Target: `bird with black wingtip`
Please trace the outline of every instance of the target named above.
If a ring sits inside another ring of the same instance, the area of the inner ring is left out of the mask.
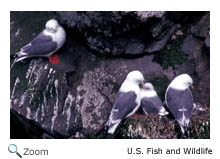
[[[46,57],[51,58],[49,57],[62,47],[66,39],[66,33],[63,27],[59,24],[57,20],[53,19],[51,19],[47,21],[45,25],[45,29],[39,34],[30,42],[26,45],[21,48],[20,51],[15,54],[15,58],[14,63],[15,63],[30,57]]]
[[[182,134],[185,135],[188,131],[191,125],[191,118],[193,110],[193,97],[190,88],[193,84],[193,81],[191,77],[187,74],[181,74],[173,79],[171,83],[169,85],[166,91],[165,98],[165,100],[167,107],[170,111],[176,120],[179,125],[181,129]]]
[[[129,72],[126,78],[122,84],[118,92],[112,109],[108,120],[106,124],[106,128],[108,133],[110,134],[114,134],[115,131],[118,126],[123,119],[129,117],[135,113],[139,108],[141,103],[140,88],[144,83],[144,78],[141,72],[137,71],[131,71],[133,72]]]

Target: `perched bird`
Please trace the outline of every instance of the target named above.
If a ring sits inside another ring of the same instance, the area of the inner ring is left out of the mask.
[[[129,73],[128,74],[126,78],[122,84],[117,95],[110,115],[108,120],[106,124],[107,130],[109,134],[113,134],[118,126],[122,119],[126,118],[132,115],[137,111],[140,106],[141,100],[140,93],[140,89],[139,85],[143,85],[144,79],[144,78],[141,72],[137,71],[133,71]]]
[[[150,83],[145,83],[141,89],[141,107],[144,113],[147,114],[158,114],[164,116],[162,115],[167,115],[168,113],[163,106],[163,104],[160,98],[157,94],[155,90],[154,89],[153,85]]]
[[[173,80],[168,87],[166,91],[165,97],[165,101],[167,105],[167,107],[173,115],[174,117],[177,121],[181,129],[183,135],[186,131],[190,127],[191,123],[190,119],[192,115],[194,105],[193,104],[193,97],[190,88],[188,88],[192,86],[193,82],[192,78],[187,74],[181,74],[173,79]]]
[[[14,63],[30,57],[49,57],[59,49],[62,47],[66,39],[66,35],[65,31],[62,26],[60,26],[56,19],[50,19],[50,20],[46,22],[45,29],[39,34],[29,43],[20,49],[20,51],[16,53]]]

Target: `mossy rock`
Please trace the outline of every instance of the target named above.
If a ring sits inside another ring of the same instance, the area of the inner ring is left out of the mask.
[[[156,53],[155,52],[155,56],[153,60],[154,61],[160,64],[163,68],[164,69],[168,69],[169,67],[170,66],[174,68],[175,68],[175,65],[179,65],[184,63],[187,59],[187,56],[181,51],[181,47],[183,43],[184,39],[185,36],[178,36],[177,39],[170,41],[166,47],[166,48]]]
[[[125,121],[121,123],[115,133],[115,137],[118,138],[142,139],[173,139],[177,138],[198,139],[209,139],[210,137],[210,127],[209,114],[204,114],[197,116],[193,116],[192,119],[192,127],[190,133],[187,137],[181,135],[180,129],[174,120],[169,117],[165,116],[161,116],[152,114],[153,115],[137,115],[137,117],[131,117],[125,120]]]

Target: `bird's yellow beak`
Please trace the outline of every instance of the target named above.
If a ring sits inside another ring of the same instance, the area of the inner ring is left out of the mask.
[[[192,85],[190,85],[190,89],[193,90],[194,88],[194,86]]]
[[[144,86],[144,82],[140,82],[139,86],[142,87]]]

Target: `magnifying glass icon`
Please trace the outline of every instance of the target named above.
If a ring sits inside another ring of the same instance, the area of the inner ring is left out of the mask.
[[[11,153],[16,153],[21,159],[22,157],[17,151],[17,146],[14,144],[10,144],[8,147],[8,151]]]

